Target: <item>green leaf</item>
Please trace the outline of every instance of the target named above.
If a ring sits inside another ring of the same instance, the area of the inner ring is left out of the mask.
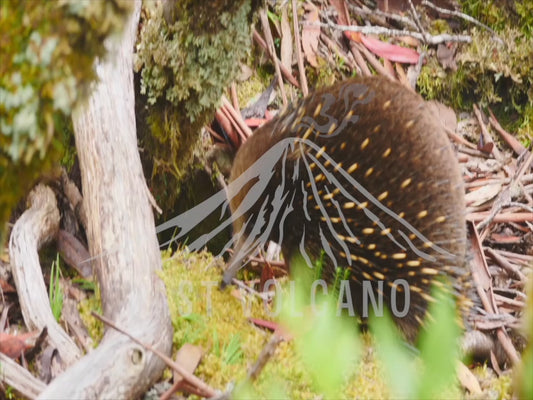
[[[352,318],[348,318],[337,315],[337,297],[333,295],[316,297],[310,294],[311,282],[316,273],[310,269],[302,258],[297,257],[291,261],[291,270],[295,285],[295,292],[290,294],[296,298],[292,301],[285,301],[282,314],[282,321],[291,328],[291,332],[295,335],[296,348],[306,367],[314,378],[313,383],[318,391],[322,392],[327,398],[336,398],[342,395],[339,391],[350,371],[354,370],[362,353],[360,340],[356,332],[356,321]],[[288,303],[294,308],[289,309]],[[323,292],[320,287],[317,292]]]
[[[232,336],[230,340],[225,346],[223,352],[223,359],[225,363],[229,365],[235,364],[243,357],[243,352],[241,346],[241,339],[239,334],[237,334]]]
[[[370,325],[376,341],[376,349],[378,357],[382,362],[384,367],[386,376],[392,393],[392,397],[407,398],[412,398],[417,386],[417,377],[419,373],[415,367],[414,358],[408,349],[397,328],[392,319],[388,310],[384,309],[383,316],[379,317],[372,315],[370,319]]]
[[[52,312],[57,322],[59,322],[61,316],[63,305],[63,301],[64,299],[62,290],[59,282],[60,274],[59,254],[57,254],[56,259],[52,264],[50,277],[49,294],[49,299],[51,306]]]

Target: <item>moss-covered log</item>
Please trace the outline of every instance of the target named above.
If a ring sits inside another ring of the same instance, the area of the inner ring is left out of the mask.
[[[2,240],[2,231],[13,207],[43,173],[50,170],[69,150],[65,138],[70,126],[70,115],[75,104],[87,94],[89,83],[94,80],[93,61],[98,57],[104,57],[106,50],[103,44],[105,38],[122,30],[126,18],[132,8],[132,2],[127,0],[93,1],[85,2],[51,1],[40,2],[30,1],[6,0],[0,2],[0,45],[2,56],[0,67],[0,244]]]
[[[140,73],[139,90],[145,105],[139,126],[145,125],[145,130],[139,132],[140,145],[143,149],[143,163],[154,197],[163,210],[172,210],[178,197],[186,187],[183,183],[197,168],[202,168],[203,152],[199,139],[201,127],[213,118],[214,112],[224,91],[237,75],[240,69],[239,61],[249,52],[251,41],[251,25],[254,11],[261,2],[254,0],[239,0],[199,1],[190,0],[186,1],[169,1],[162,3],[148,2],[145,6],[137,52],[136,70]]]

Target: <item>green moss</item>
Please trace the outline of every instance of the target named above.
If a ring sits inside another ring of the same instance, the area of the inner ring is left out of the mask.
[[[463,12],[472,17],[487,25],[498,32],[504,32],[510,26],[516,27],[528,38],[532,38],[533,28],[533,4],[531,1],[511,0],[507,1],[489,0],[460,0]],[[471,24],[465,21],[465,25],[469,26]]]
[[[375,342],[369,333],[362,335],[366,351],[363,359],[359,364],[357,368],[348,378],[350,384],[345,392],[346,398],[368,398],[382,399],[391,398],[391,393],[384,378],[385,372],[382,363],[375,357]]]
[[[162,98],[172,104],[183,106],[180,112],[185,112],[192,123],[204,112],[205,108],[217,105],[226,86],[237,74],[240,65],[235,61],[242,58],[248,50],[250,42],[250,21],[251,5],[250,1],[220,2],[216,5],[205,7],[205,3],[185,2],[174,2],[179,20],[167,22],[162,15],[162,6],[156,9],[152,18],[147,20],[142,33],[138,51],[138,61],[142,69],[141,93],[146,94],[149,104],[154,104]]]
[[[427,98],[437,98],[457,109],[470,110],[474,103],[479,104],[483,107],[491,107],[503,127],[508,131],[517,133],[517,137],[526,147],[531,143],[533,136],[533,128],[531,123],[533,112],[533,48],[531,44],[531,32],[533,21],[531,10],[533,6],[531,2],[505,2],[467,0],[462,1],[463,11],[496,30],[504,44],[500,45],[489,31],[468,24],[472,38],[472,44],[460,46],[456,58],[458,69],[454,72],[444,71],[435,58],[430,58],[424,67],[418,81],[419,91]]]
[[[308,80],[310,91],[313,90],[310,88],[318,88],[331,85],[338,80],[343,78],[342,76],[334,70],[332,68],[330,64],[325,60],[317,56],[318,68],[306,67],[306,76]]]
[[[79,303],[78,309],[80,313],[80,316],[86,327],[95,347],[96,347],[102,338],[104,334],[104,326],[103,322],[92,316],[91,312],[95,312],[101,315],[102,313],[100,291],[97,289],[93,295],[84,300]]]
[[[529,1],[515,1],[514,3],[517,13],[519,16],[521,21],[520,28],[527,38],[533,38],[533,2]]]
[[[434,35],[451,32],[450,31],[450,27],[447,21],[442,19],[435,19],[430,21],[431,28],[430,29],[430,33]]]
[[[221,292],[217,287],[221,277],[217,262],[207,253],[198,254],[182,252],[171,258],[168,252],[163,255],[164,260],[162,278],[166,286],[174,331],[174,340],[175,350],[187,342],[203,347],[205,355],[196,373],[214,387],[223,389],[233,380],[241,381],[246,377],[247,369],[257,358],[261,350],[269,339],[270,333],[255,327],[249,322],[248,317],[272,320],[259,299],[238,294],[241,298],[234,296],[239,291],[229,288]],[[293,344],[289,342],[280,344],[275,356],[275,361],[268,364],[252,389],[255,393],[269,393],[269,386],[275,376],[278,382],[282,382],[288,393],[292,393],[294,398],[310,398],[310,378],[305,372],[302,364],[296,357]],[[242,357],[233,363],[227,363],[224,349],[236,335],[239,339]],[[206,296],[210,287],[210,297]]]
[[[507,372],[498,377],[492,368],[488,368],[486,364],[476,367],[471,370],[474,375],[478,380],[480,384],[483,393],[481,398],[502,399],[506,399],[513,398],[512,376]],[[480,397],[470,395],[465,398],[471,398],[475,399]]]
[[[435,58],[429,60],[422,70],[418,83],[420,93],[428,98],[436,98],[449,104],[456,109],[470,109],[475,102],[485,107],[490,106],[504,127],[511,132],[518,132],[518,137],[526,145],[532,141],[533,133],[531,123],[533,96],[533,49],[529,40],[516,27],[506,27],[500,36],[505,44],[499,46],[489,32],[475,28],[471,33],[473,39],[471,44],[460,48],[456,57],[458,68],[455,72],[444,71]]]
[[[526,148],[530,148],[533,144],[533,103],[529,102],[525,107],[523,118],[517,130],[518,137]]]
[[[232,287],[222,291],[217,288],[221,278],[222,260],[214,259],[208,252],[196,253],[181,251],[173,255],[167,250],[163,255],[163,269],[160,275],[166,286],[174,332],[174,352],[187,342],[203,348],[204,356],[195,374],[217,389],[224,390],[232,381],[238,388],[235,398],[279,398],[312,399],[325,395],[319,391],[320,379],[325,380],[327,374],[315,376],[313,370],[342,368],[346,383],[338,385],[340,395],[344,398],[390,398],[397,388],[392,385],[392,381],[416,384],[416,392],[420,395],[434,391],[433,385],[440,381],[442,398],[461,398],[466,396],[454,380],[452,354],[449,350],[453,336],[449,334],[449,322],[455,312],[444,318],[438,312],[434,312],[435,320],[447,327],[432,325],[425,333],[419,359],[396,336],[397,347],[388,347],[382,342],[378,345],[375,338],[368,333],[362,334],[362,358],[342,366],[328,364],[334,357],[333,353],[345,347],[338,341],[321,340],[319,346],[314,345],[303,349],[301,340],[307,335],[316,335],[323,327],[313,326],[313,317],[309,309],[303,309],[303,321],[283,324],[284,331],[293,335],[294,339],[280,344],[256,381],[249,387],[240,386],[251,365],[255,363],[261,351],[270,338],[271,333],[256,327],[248,321],[250,317],[271,321],[277,319],[271,315],[273,309],[264,307],[261,301]],[[484,366],[473,371],[482,383],[483,397],[500,398],[508,397],[512,389],[509,375],[498,378]],[[313,368],[306,359],[310,350],[314,358],[317,352],[328,352],[332,357]],[[445,374],[448,381],[443,387],[441,359],[452,365]],[[292,289],[286,280],[281,280],[282,296],[287,296]],[[388,328],[375,335],[383,341],[383,335],[396,331],[390,320]],[[354,354],[344,354],[344,359],[353,359]],[[396,358],[397,353],[405,354],[404,360]]]
[[[220,273],[212,257],[207,253],[182,253],[170,258],[168,252],[163,254],[163,270],[161,276],[166,286],[173,326],[175,351],[185,343],[190,343],[203,347],[205,355],[197,373],[208,381],[214,387],[224,388],[233,379],[244,379],[246,372],[246,363],[252,361],[268,338],[265,332],[252,326],[247,319],[243,303],[232,295],[230,290],[220,291],[217,286],[220,279]],[[225,362],[225,358],[222,349],[237,335],[242,338],[240,346],[243,356],[240,362],[229,364]],[[251,314],[258,318],[265,317],[264,309],[259,301],[247,299]]]
[[[494,30],[499,31],[507,25],[509,20],[509,12],[501,6],[502,2],[491,0],[461,0],[462,11],[466,14],[489,26]]]
[[[260,95],[270,83],[271,76],[262,76],[265,74],[261,74],[253,74],[249,79],[244,82],[240,83],[237,87],[237,95],[240,106],[244,108],[251,104],[249,103],[254,103]]]

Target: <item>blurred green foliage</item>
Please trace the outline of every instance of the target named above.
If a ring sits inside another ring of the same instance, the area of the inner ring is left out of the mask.
[[[86,1],[36,1],[2,0],[0,4],[0,47],[2,51],[2,60],[0,64],[0,226],[4,226],[14,206],[42,173],[48,171],[70,150],[64,134],[71,131],[70,115],[78,100],[88,95],[89,83],[95,80],[94,59],[105,55],[104,39],[114,33],[120,32],[133,5],[130,0]]]
[[[531,38],[533,33],[533,2],[529,1],[513,0],[502,1],[500,0],[461,0],[460,2],[463,12],[470,16],[487,25],[499,32],[505,31],[506,27],[514,26],[518,27],[527,38]]]
[[[281,319],[295,336],[295,343],[297,352],[312,377],[313,388],[318,392],[323,394],[325,398],[343,398],[342,390],[346,383],[347,377],[354,372],[362,354],[362,347],[361,340],[357,332],[354,318],[340,316],[337,303],[338,295],[334,290],[330,295],[311,300],[316,312],[306,312],[307,306],[301,301],[297,302],[301,316],[293,317],[294,310],[285,309]],[[298,273],[293,276],[296,283],[296,296],[303,297],[309,292],[309,287],[302,286],[300,277]],[[289,305],[289,301],[283,305]],[[307,268],[307,264],[302,267]]]
[[[426,325],[420,334],[418,347],[420,351],[419,356],[415,358],[412,352],[403,343],[399,334],[388,313],[383,317],[372,317],[371,322],[371,327],[376,338],[378,357],[383,363],[387,380],[390,385],[392,395],[396,398],[424,399],[435,398],[452,398],[456,381],[456,368],[459,358],[459,345],[460,331],[457,319],[455,302],[450,293],[435,286],[432,294],[436,301],[430,304],[428,311],[430,317],[426,316]]]
[[[515,369],[515,394],[518,398],[529,399],[533,398],[533,369],[533,275],[529,274],[526,286],[527,301],[524,310],[522,321],[522,331],[528,341],[528,344],[522,356],[522,364],[517,366]]]
[[[355,320],[342,315],[340,308],[342,299],[338,291],[330,287],[329,293],[322,293],[321,287],[317,291],[320,297],[309,296],[309,282],[317,278],[322,260],[317,260],[313,269],[309,269],[303,258],[297,256],[291,260],[291,278],[294,283],[294,291],[289,294],[295,297],[294,301],[284,301],[281,317],[282,324],[289,329],[294,338],[296,352],[311,375],[313,390],[326,398],[345,398],[346,382],[348,377],[354,374],[363,354],[363,347],[361,338],[357,333]],[[457,311],[455,299],[447,287],[435,287],[432,294],[435,301],[430,304],[426,324],[419,337],[418,344],[419,351],[409,348],[393,321],[388,310],[384,310],[384,315],[371,317],[370,326],[374,335],[376,352],[382,366],[386,382],[392,398],[428,399],[433,398],[456,398],[460,394],[456,382],[456,369],[459,358],[459,346],[460,330],[457,318]],[[258,396],[248,384],[238,388],[236,398]]]
[[[141,75],[140,90],[145,97],[145,120],[149,132],[139,131],[140,146],[147,150],[143,163],[147,174],[150,178],[150,187],[162,210],[170,210],[181,192],[184,179],[195,168],[201,168],[199,160],[203,159],[199,141],[201,127],[211,120],[223,93],[240,71],[240,62],[250,50],[253,13],[259,3],[253,0],[198,2],[192,0],[182,1],[170,0],[164,3],[147,2],[144,6],[135,68]]]

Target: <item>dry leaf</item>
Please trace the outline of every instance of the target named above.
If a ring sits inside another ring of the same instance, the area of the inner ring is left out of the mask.
[[[274,322],[261,319],[253,318],[249,318],[250,322],[259,327],[267,329],[272,331],[278,336],[282,338],[283,340],[288,341],[292,340],[293,336],[290,333],[288,329],[281,324]]]
[[[255,325],[259,327],[267,329],[271,331],[276,331],[279,325],[279,324],[275,322],[262,319],[254,318],[249,318],[250,323],[251,322]]]
[[[394,62],[417,64],[419,59],[419,54],[416,50],[384,42],[378,39],[363,35],[361,35],[361,41],[370,51],[379,56]]]
[[[361,36],[363,35],[359,32],[347,31],[345,31],[343,32],[346,38],[357,43],[362,43]]]
[[[260,126],[268,120],[264,118],[246,118],[245,121],[246,125],[251,128],[256,128]]]
[[[468,206],[477,206],[481,205],[494,198],[500,193],[502,184],[498,183],[489,184],[469,193],[465,195],[465,199]]]
[[[344,0],[330,0],[330,4],[334,7],[336,11],[338,16],[337,19],[337,23],[341,25],[349,25],[349,17],[347,8],[345,4]]]
[[[310,3],[305,3],[304,7],[307,11],[304,17],[306,23],[302,30],[302,39],[301,37],[303,51],[307,60],[311,66],[318,68],[317,55],[320,33],[320,26],[310,26],[311,23],[319,22],[319,15],[317,7]]]
[[[175,359],[176,363],[180,364],[183,368],[192,374],[195,370],[199,364],[204,353],[201,347],[193,345],[189,343],[185,343],[179,350],[177,354]],[[173,377],[175,386],[179,382],[183,381],[183,377],[178,373],[174,371]]]
[[[232,296],[237,299],[243,301],[244,299],[244,297],[242,291],[239,289],[238,288],[231,290],[231,296]]]
[[[92,279],[93,275],[93,271],[92,264],[86,260],[90,260],[90,254],[83,244],[72,234],[65,230],[60,229],[57,238],[57,242],[58,250],[62,258],[68,265],[72,267],[85,279]]]
[[[478,381],[471,371],[461,362],[458,362],[457,376],[462,386],[468,390],[471,394],[478,395],[482,393],[481,388]]]
[[[400,36],[396,38],[396,41],[398,41],[410,47],[414,48],[418,48],[420,45],[420,41],[417,39],[411,36]]]
[[[281,45],[280,54],[281,62],[289,71],[292,67],[293,51],[293,46],[292,35],[289,21],[287,12],[288,4],[287,2],[282,8],[281,19]]]
[[[15,291],[16,291],[14,287],[4,280],[2,279],[0,279],[0,290],[4,293],[15,293]]]
[[[39,335],[39,331],[35,331],[17,335],[13,335],[2,332],[0,332],[0,353],[2,353],[9,357],[14,359],[19,357],[25,352],[33,347],[36,339]]]

